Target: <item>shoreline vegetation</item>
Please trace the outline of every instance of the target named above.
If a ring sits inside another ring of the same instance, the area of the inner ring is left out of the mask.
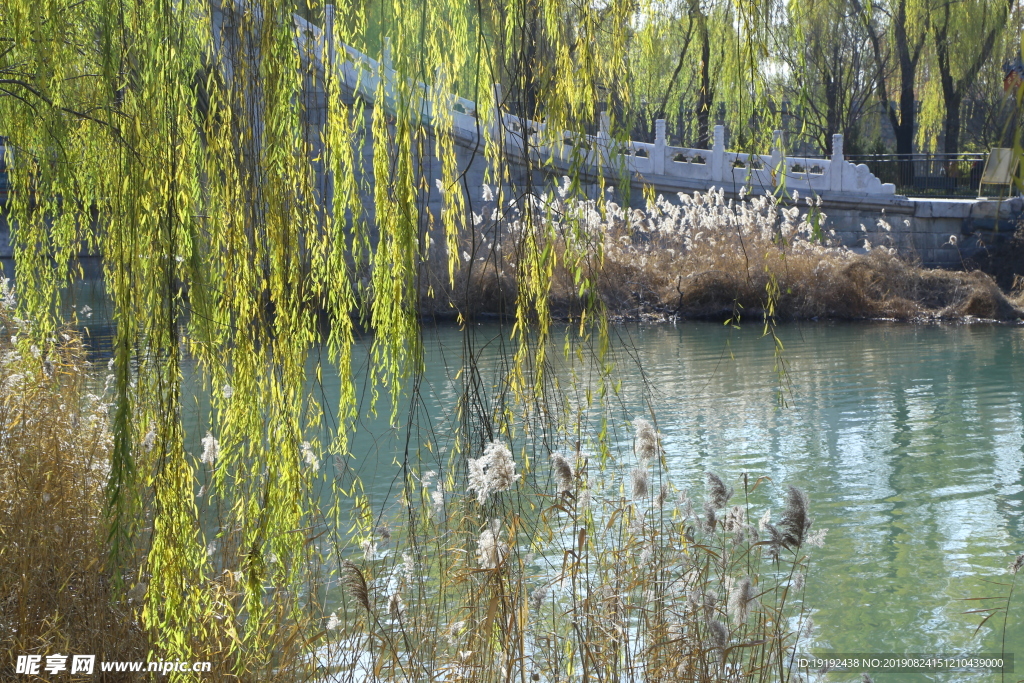
[[[286,597],[268,588],[267,608],[299,597],[292,628],[263,642],[269,653],[238,640],[235,621],[245,617],[245,554],[230,531],[199,541],[209,542],[190,594],[198,603],[196,627],[184,648],[193,662],[210,662],[215,680],[434,681],[439,674],[461,681],[566,680],[586,679],[707,681],[802,680],[792,666],[797,648],[810,642],[815,625],[803,594],[812,546],[822,547],[827,530],[814,527],[806,494],[793,486],[771,495],[771,480],[740,478],[735,489],[712,472],[705,472],[703,497],[671,485],[661,436],[650,421],[638,417],[626,428],[633,432],[632,448],[622,453],[552,452],[545,463],[527,467],[502,439],[487,444],[461,467],[408,473],[401,499],[405,514],[382,517],[367,535],[337,534],[311,571],[310,595]],[[30,322],[16,318],[13,290],[4,282],[0,300],[0,532],[12,542],[0,554],[0,677],[11,677],[18,656],[96,655],[98,681],[153,680],[147,673],[101,671],[98,662],[142,662],[160,645],[142,616],[151,568],[141,545],[116,582],[107,569],[112,537],[105,497],[114,445],[110,373],[103,390],[91,386],[96,373],[76,332],[66,328],[36,347]],[[189,469],[193,485],[222,462],[218,440],[207,434],[202,457]],[[141,437],[134,459],[143,475],[151,466],[154,432]],[[196,499],[197,515],[214,503],[202,493]],[[272,554],[265,560],[276,573],[283,563]],[[536,447],[519,443],[518,454]],[[318,459],[307,443],[307,460]]]
[[[965,321],[1016,321],[1024,319],[1024,281],[1015,271],[1024,271],[1024,226],[1002,244],[963,260],[964,270],[929,269],[897,253],[892,240],[851,248],[838,244],[832,235],[820,228],[827,218],[818,205],[805,199],[787,209],[768,197],[725,198],[721,190],[680,196],[676,205],[660,197],[644,210],[619,207],[616,203],[568,199],[564,186],[558,193],[534,200],[531,205],[487,220],[475,215],[475,232],[462,240],[462,267],[452,288],[444,275],[429,274],[420,313],[426,318],[460,314],[470,317],[513,316],[517,294],[517,241],[523,232],[526,212],[552,223],[551,229],[571,253],[579,253],[580,242],[589,242],[592,261],[585,265],[591,281],[580,286],[560,258],[555,258],[546,295],[553,318],[576,319],[584,308],[584,296],[597,296],[611,320],[624,321],[757,319],[767,314],[780,321],[830,319],[834,320]],[[887,236],[892,227],[880,220],[877,232]]]
[[[137,593],[121,598],[108,569],[109,540],[104,508],[113,442],[110,417],[110,384],[96,394],[90,382],[91,368],[81,336],[72,329],[58,330],[45,350],[24,341],[32,336],[32,323],[16,317],[13,290],[0,279],[0,540],[0,679],[14,680],[17,655],[82,654],[116,653],[121,659],[146,659],[146,636],[131,611],[140,604]],[[97,675],[96,680],[124,680]]]
[[[806,493],[792,486],[771,494],[771,480],[740,478],[735,489],[709,470],[697,497],[670,484],[662,437],[651,422],[639,417],[625,428],[633,433],[632,448],[620,454],[554,451],[543,465],[526,466],[502,439],[487,444],[461,468],[410,472],[401,496],[405,514],[382,518],[369,534],[332,540],[335,570],[319,566],[290,630],[263,641],[269,654],[237,639],[235,620],[244,618],[245,554],[229,532],[209,540],[198,582],[190,588],[200,622],[184,647],[193,662],[211,662],[212,671],[197,678],[173,675],[171,680],[398,681],[447,679],[473,682],[580,680],[801,681],[792,658],[814,638],[813,610],[803,602],[812,546],[823,547],[827,531],[814,526]],[[96,655],[97,668],[89,681],[155,681],[150,674],[102,671],[99,662],[145,662],[159,643],[142,618],[150,568],[142,546],[117,583],[109,576],[110,528],[104,497],[114,443],[110,396],[113,374],[97,395],[87,379],[95,373],[74,330],[62,330],[43,347],[27,346],[32,324],[14,315],[13,291],[4,283],[0,303],[0,530],[11,542],[0,555],[0,678],[11,678],[18,656]],[[197,470],[221,465],[218,441],[208,434]],[[137,464],[145,472],[153,437],[147,434],[138,445]],[[271,609],[283,597],[271,588],[263,598]],[[197,513],[212,503],[199,492]],[[283,564],[272,555],[266,560],[275,572]]]

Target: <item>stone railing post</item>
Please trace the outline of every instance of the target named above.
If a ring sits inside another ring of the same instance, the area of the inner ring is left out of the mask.
[[[653,164],[653,172],[657,174],[665,174],[666,136],[666,120],[660,119],[655,122],[655,146],[652,158]]]
[[[493,102],[492,103],[492,120],[490,126],[490,138],[498,144],[502,141],[504,124],[502,108],[503,100],[503,91],[500,83],[494,83],[492,87]]]
[[[714,128],[714,137],[711,164],[711,170],[712,180],[721,181],[725,180],[724,166],[725,144],[725,129],[723,125],[716,125]]]
[[[427,114],[433,120],[435,113],[439,111],[444,110],[448,116],[451,116],[452,126],[454,130],[455,126],[455,120],[453,115],[454,97],[447,87],[445,80],[445,75],[442,67],[438,66],[435,70],[435,74],[433,82],[428,88]]]
[[[841,191],[843,186],[843,178],[844,168],[846,164],[843,153],[843,134],[834,134],[832,137],[832,143],[833,147],[829,171],[830,182],[828,187],[833,191]]]

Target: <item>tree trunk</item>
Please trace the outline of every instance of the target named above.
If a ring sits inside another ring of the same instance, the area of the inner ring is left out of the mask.
[[[959,140],[961,111],[961,96],[955,93],[947,96],[944,92],[945,105],[946,107],[946,116],[944,128],[944,150],[946,154],[959,154]]]
[[[875,61],[877,90],[896,138],[896,151],[900,158],[898,184],[905,185],[912,184],[914,179],[912,155],[916,120],[916,108],[914,88],[917,65],[927,33],[922,32],[912,47],[907,31],[908,22],[906,0],[900,0],[893,9],[894,49],[897,55],[900,78],[899,111],[890,100],[885,73],[886,61],[883,55],[882,38],[876,30],[860,0],[853,0],[855,10],[861,18],[868,33]]]
[[[832,75],[828,75],[825,81],[826,115],[826,128],[825,137],[823,141],[823,149],[827,155],[830,150],[831,141],[834,134],[843,133],[841,122],[842,114],[842,105],[839,89],[841,85],[838,80]]]
[[[944,127],[944,151],[948,154],[957,154],[959,150],[959,140],[962,99],[974,82],[982,66],[988,59],[994,47],[997,34],[1001,29],[1006,15],[1010,9],[1010,4],[997,5],[994,20],[995,26],[983,34],[981,44],[973,50],[974,59],[967,67],[962,78],[958,81],[953,77],[951,65],[949,29],[952,21],[950,4],[946,3],[942,12],[943,22],[936,25],[934,36],[937,60],[944,101],[946,116]]]
[[[902,1],[898,7],[898,20],[895,27],[896,49],[898,55],[900,76],[899,119],[897,123],[894,113],[890,111],[890,118],[893,123],[897,154],[900,158],[900,175],[902,183],[906,186],[913,185],[915,172],[912,158],[914,138],[916,129],[916,109],[915,86],[917,65],[924,39],[924,33],[918,44],[912,48],[906,31],[907,25],[906,4]]]

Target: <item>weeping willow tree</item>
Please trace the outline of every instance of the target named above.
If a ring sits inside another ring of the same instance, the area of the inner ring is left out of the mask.
[[[337,503],[326,522],[313,488],[322,482],[309,463],[332,454],[343,464],[356,410],[351,348],[357,326],[372,330],[372,386],[391,395],[394,420],[402,383],[423,366],[417,306],[426,268],[448,259],[449,278],[459,264],[459,235],[470,225],[471,211],[456,159],[450,108],[434,106],[432,118],[423,116],[428,79],[438,94],[458,89],[477,100],[482,130],[499,120],[490,84],[508,80],[542,103],[550,130],[580,130],[595,120],[607,83],[628,99],[628,80],[616,51],[626,45],[631,3],[614,2],[600,9],[559,1],[501,6],[488,30],[471,4],[383,2],[371,11],[356,4],[292,7],[288,3],[106,0],[35,2],[16,0],[0,6],[0,106],[14,189],[8,211],[22,315],[36,321],[34,338],[19,341],[47,348],[78,253],[99,252],[114,315],[114,445],[107,491],[111,577],[145,595],[141,618],[161,659],[189,661],[220,652],[224,673],[267,677],[295,651],[307,651],[321,586],[311,574],[325,550],[315,539],[326,524],[343,543],[358,542],[373,522],[365,497],[335,481]],[[551,318],[546,296],[557,261],[572,272],[591,316],[578,328],[583,337],[603,330],[597,299],[587,297],[587,265],[601,255],[584,239],[564,239],[527,203],[523,214],[512,383],[523,407],[536,397]],[[181,364],[184,353],[195,357],[211,390],[213,409],[202,462],[185,451]],[[394,77],[380,79],[372,101],[345,93],[339,76],[344,44],[371,45],[380,37],[377,59],[394,65]],[[314,345],[326,347],[342,381],[340,405],[324,407],[309,392],[306,359]],[[422,206],[426,144],[436,145],[446,200],[439,218]],[[515,193],[503,144],[492,135],[484,148],[501,205]],[[222,511],[220,531],[204,530],[197,502],[197,468],[215,461],[212,482],[199,501]],[[296,28],[295,9],[325,29],[315,41]],[[520,73],[499,74],[498,46],[519,63]],[[357,509],[354,541],[342,521],[342,506]],[[337,416],[336,427],[320,438],[325,407]],[[483,437],[467,432],[458,447],[467,453]],[[497,434],[510,429],[510,420],[491,414]],[[533,50],[537,32],[543,34],[544,59]],[[447,250],[429,250],[434,236]]]
[[[611,136],[625,136],[635,103],[633,56],[645,10],[623,0],[590,5],[557,0],[522,3],[399,2],[294,6],[276,2],[9,0],[0,7],[0,107],[14,191],[8,207],[21,316],[36,322],[16,340],[27,354],[50,353],[66,288],[84,251],[99,253],[115,322],[111,375],[113,444],[106,494],[110,576],[118,591],[141,599],[140,623],[159,661],[213,661],[216,675],[251,680],[308,680],[323,669],[317,647],[343,622],[355,678],[428,678],[441,661],[478,680],[525,679],[527,651],[542,653],[558,675],[633,675],[636,656],[661,675],[722,676],[728,653],[751,658],[750,676],[787,680],[785,653],[796,647],[786,597],[803,586],[806,497],[794,490],[779,530],[763,545],[737,505],[716,522],[733,491],[709,476],[708,554],[677,555],[696,541],[686,517],[672,521],[665,507],[671,489],[650,485],[643,473],[665,459],[653,426],[638,421],[632,494],[599,525],[589,507],[587,442],[595,467],[608,456],[614,425],[587,412],[612,393],[606,319],[594,279],[603,257],[603,236],[586,226],[603,221],[605,194],[581,211],[568,200],[616,178],[616,167],[576,145],[558,201],[538,198],[550,158],[513,145],[503,131],[512,99],[543,123],[537,147],[592,130],[603,112]],[[411,554],[386,572],[376,546],[392,535],[348,466],[357,416],[356,337],[369,335],[369,389],[396,428],[402,424],[403,390],[416,391],[424,366],[420,303],[440,287],[459,318],[464,243],[476,238],[483,208],[514,217],[505,234],[516,265],[508,354],[496,394],[489,394],[468,332],[452,434],[438,474],[419,469],[413,443],[401,457],[403,527]],[[736,124],[751,123],[766,95],[764,60],[770,7],[721,6],[734,84],[723,86]],[[525,622],[545,599],[506,566],[520,547],[536,550],[556,533],[567,535],[562,576],[574,585],[571,623],[557,622],[565,647],[539,637],[528,647]],[[476,153],[487,160],[488,203],[482,208],[460,161],[453,94],[476,102]],[[182,363],[194,358],[212,404],[201,454],[187,451]],[[544,510],[532,500],[491,497],[536,472],[535,456],[563,447],[574,455],[552,459],[558,498]],[[578,305],[563,338],[568,375],[550,374],[554,314],[548,300],[557,276],[569,283]],[[406,613],[393,585],[414,582],[427,557],[442,587]],[[634,607],[646,599],[689,604],[684,585],[697,591],[689,622]],[[698,105],[705,134],[714,110],[710,63],[705,54]],[[325,371],[339,374],[340,402],[330,406],[313,387]],[[690,5],[689,13],[707,53],[713,42],[707,7]],[[367,70],[349,65],[347,44],[374,52]],[[729,628],[716,592],[737,586]],[[775,584],[752,598],[762,558]],[[608,555],[593,538],[611,534],[625,545]],[[665,645],[685,641],[689,649],[684,667]],[[475,492],[446,506],[448,494],[460,487]],[[449,624],[451,610],[466,610],[469,618]],[[324,348],[330,363],[310,362]]]
[[[919,69],[927,42],[929,21],[936,3],[907,0],[899,0],[879,6],[854,0],[853,9],[866,30],[870,42],[876,88],[875,93],[889,122],[896,140],[896,154],[907,155],[912,153],[917,129],[917,88]],[[913,179],[913,164],[906,163],[900,173],[907,179]]]
[[[1009,38],[1006,26],[1013,3],[983,3],[966,4],[943,3],[935,14],[930,27],[933,37],[934,65],[938,72],[938,78],[933,80],[938,87],[931,89],[941,94],[943,151],[949,155],[961,152],[961,111],[965,96],[971,89],[983,66],[994,52],[998,54],[1007,52],[997,43]],[[925,121],[922,129],[938,129],[937,122]],[[938,109],[925,104],[924,111]]]
[[[866,30],[853,12],[852,4],[846,0],[827,0],[823,2],[794,3],[790,8],[787,28],[780,48],[792,77],[780,84],[793,104],[799,108],[803,135],[812,138],[820,150],[829,150],[833,134],[844,134],[844,149],[849,153],[855,153],[861,138],[869,137],[858,130],[858,123],[867,128],[862,121],[863,115],[870,105],[874,87],[870,74],[870,48]]]
[[[775,48],[784,12],[778,3],[745,3],[687,0],[683,2],[653,4],[639,14],[629,55],[630,71],[636,92],[632,115],[635,122],[634,135],[641,139],[652,135],[655,120],[664,118],[680,143],[700,148],[711,148],[714,125],[724,123],[730,132],[729,148],[763,152],[770,141],[772,130],[779,127],[781,92],[776,81],[782,62]]]
[[[735,67],[734,53],[730,49],[735,36],[735,11],[732,3],[703,3],[694,1],[650,8],[638,30],[638,35],[632,61],[632,68],[641,101],[647,105],[642,114],[643,126],[649,135],[655,120],[664,118],[680,139],[700,148],[710,148],[712,130],[722,104],[719,94],[730,67]]]

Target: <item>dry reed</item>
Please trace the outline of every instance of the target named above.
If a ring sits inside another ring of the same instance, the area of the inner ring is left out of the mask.
[[[145,639],[132,615],[133,597],[117,600],[107,573],[107,529],[104,521],[104,492],[112,443],[104,396],[89,391],[89,368],[80,337],[66,329],[37,346],[28,342],[32,334],[30,323],[15,318],[12,291],[6,280],[0,284],[0,680],[15,680],[14,666],[18,655],[48,655],[56,653],[94,655],[100,660],[143,660],[146,654]],[[94,675],[74,679],[98,681],[130,680],[123,674],[99,672],[98,664]]]
[[[891,244],[869,244],[866,254],[838,244],[834,234],[816,229],[828,219],[815,204],[783,206],[766,196],[726,199],[721,189],[690,195],[679,193],[674,203],[660,196],[643,210],[570,197],[564,187],[555,193],[521,202],[489,221],[480,220],[463,242],[462,265],[455,288],[432,278],[434,298],[425,301],[429,311],[456,310],[468,314],[512,312],[516,295],[519,243],[529,229],[522,216],[528,211],[555,223],[550,232],[564,236],[560,244],[587,242],[591,253],[590,276],[607,311],[615,317],[663,317],[722,318],[769,313],[780,319],[955,319],[974,318],[1012,320],[1024,317],[1024,292],[1004,292],[992,277],[979,270],[965,272],[923,268],[898,254]],[[577,283],[561,263],[549,293],[552,308],[563,317],[577,315],[582,306]],[[891,229],[883,220],[881,234]]]
[[[637,420],[634,454],[593,471],[590,458],[577,457],[575,467],[564,452],[549,453],[550,477],[546,486],[515,474],[506,487],[478,496],[480,472],[450,479],[443,514],[436,514],[433,485],[436,472],[410,477],[403,525],[390,556],[361,557],[353,552],[345,562],[342,602],[350,606],[331,615],[328,642],[315,653],[331,681],[345,682],[447,679],[480,682],[606,680],[623,681],[791,681],[791,657],[811,628],[803,594],[811,520],[806,494],[789,487],[784,511],[776,527],[754,501],[754,491],[742,477],[738,496],[717,474],[708,473],[704,501],[708,519],[698,519],[688,495],[671,489],[660,438],[650,423]],[[637,471],[666,482],[657,493],[636,484]],[[510,450],[507,446],[490,443],[486,455]],[[761,518],[766,539],[746,519]],[[617,486],[622,471],[629,471],[625,492]]]

